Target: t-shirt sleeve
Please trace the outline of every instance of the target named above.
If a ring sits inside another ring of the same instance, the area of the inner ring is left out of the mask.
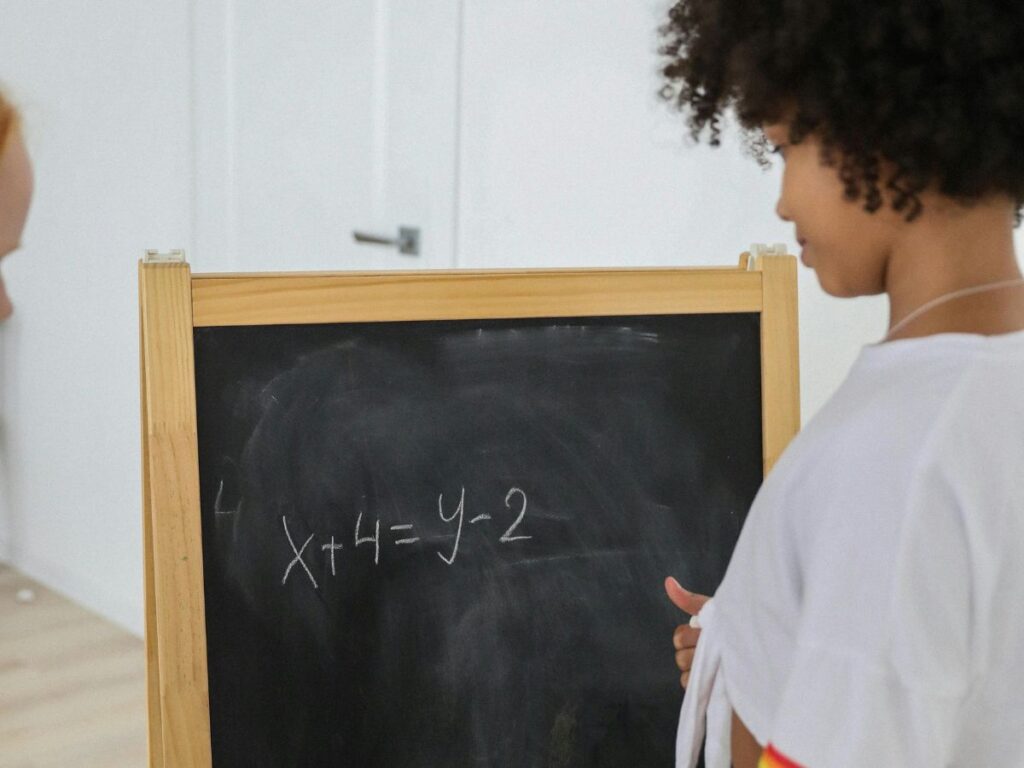
[[[790,456],[784,455],[774,471],[766,480],[744,525],[725,576],[715,596],[721,641],[722,673],[730,704],[741,715],[745,725],[759,743],[766,743],[779,689],[784,681],[783,672],[789,669],[803,590],[797,533],[784,515],[786,463]]]
[[[940,766],[952,763],[962,708],[973,674],[971,615],[972,590],[969,547],[963,521],[962,502],[939,461],[923,461],[910,486],[900,531],[890,550],[895,561],[882,579],[857,571],[857,558],[852,554],[841,561],[821,562],[806,578],[820,588],[808,589],[801,611],[789,672],[778,693],[779,697],[769,734],[770,743],[792,760],[810,767],[850,768],[868,766]],[[860,579],[878,589],[876,611],[853,620],[837,621],[834,601],[842,601],[844,584],[854,594]],[[862,546],[885,547],[868,535]]]

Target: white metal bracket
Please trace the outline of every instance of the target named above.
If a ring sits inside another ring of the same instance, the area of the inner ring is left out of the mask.
[[[752,243],[750,247],[750,258],[747,266],[749,271],[755,270],[757,259],[762,256],[787,256],[787,248],[785,243],[775,243],[770,245],[763,243]]]
[[[144,254],[143,263],[149,264],[154,263],[170,263],[172,264],[185,263],[186,258],[184,249],[176,249],[164,252],[154,249],[147,249]]]

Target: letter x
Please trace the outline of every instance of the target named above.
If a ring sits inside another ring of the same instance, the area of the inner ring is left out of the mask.
[[[315,534],[311,534],[306,540],[301,549],[297,549],[288,529],[286,517],[282,515],[282,521],[288,541],[295,556],[286,569],[282,581],[283,586],[286,582],[288,577],[292,569],[296,563],[300,564],[303,568],[312,582],[314,589],[318,588],[317,582],[302,558],[303,553]]]

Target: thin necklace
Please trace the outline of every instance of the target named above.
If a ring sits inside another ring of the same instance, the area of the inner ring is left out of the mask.
[[[955,291],[938,297],[926,303],[912,312],[891,328],[882,341],[887,341],[896,331],[921,314],[937,305],[960,296],[1017,285],[1024,284],[1024,278],[989,283]]]

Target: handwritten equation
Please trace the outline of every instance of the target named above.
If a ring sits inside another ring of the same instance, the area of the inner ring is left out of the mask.
[[[465,526],[472,526],[492,520],[492,515],[483,512],[466,521],[466,490],[463,485],[457,505],[446,515],[444,493],[439,494],[437,502],[438,517],[452,531],[443,538],[453,539],[451,546],[444,551],[439,550],[434,553],[449,567],[457,558]],[[312,533],[299,546],[289,529],[287,516],[281,515],[281,522],[284,535],[293,556],[284,571],[281,581],[282,586],[286,583],[297,567],[302,569],[315,590],[320,587],[307,561],[307,551],[313,543],[313,552],[317,551],[314,541],[316,534]],[[534,538],[519,530],[527,513],[528,501],[527,494],[519,487],[511,487],[504,499],[505,507],[516,516],[498,540],[503,545]],[[373,564],[379,564],[381,547],[381,522],[379,517],[371,524],[364,525],[364,512],[359,512],[351,541],[353,550],[373,545]],[[422,539],[414,534],[414,524],[402,522],[388,526],[394,546],[406,546],[415,544]],[[327,543],[320,545],[319,550],[329,565],[331,575],[336,576],[336,553],[345,549],[343,540],[338,540],[332,535]]]

